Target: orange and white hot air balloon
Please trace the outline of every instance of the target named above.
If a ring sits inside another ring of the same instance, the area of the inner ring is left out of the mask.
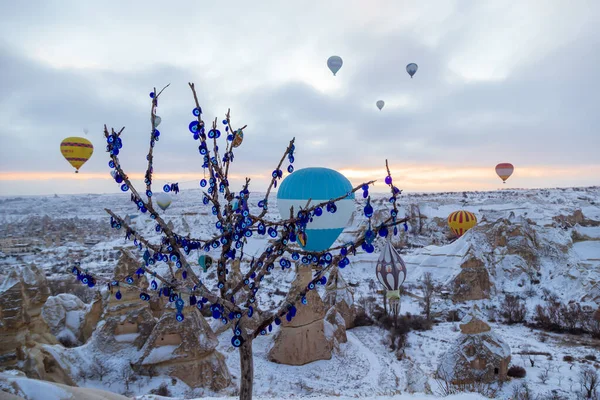
[[[503,183],[505,183],[507,179],[511,176],[514,170],[514,166],[512,164],[508,163],[499,163],[495,168],[495,170],[497,174],[503,181]]]
[[[462,236],[464,233],[476,225],[477,221],[476,216],[472,213],[467,211],[460,210],[462,211],[456,211],[452,213],[448,216],[448,224],[452,232],[458,237]]]
[[[75,172],[78,173],[83,164],[93,155],[93,144],[88,140],[81,137],[68,137],[61,142],[60,149],[63,156],[76,170]]]

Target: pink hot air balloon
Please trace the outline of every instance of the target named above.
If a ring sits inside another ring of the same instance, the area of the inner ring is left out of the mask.
[[[503,183],[505,183],[507,179],[511,176],[514,170],[514,166],[512,164],[508,163],[499,163],[495,168],[495,170],[497,174],[503,181]]]

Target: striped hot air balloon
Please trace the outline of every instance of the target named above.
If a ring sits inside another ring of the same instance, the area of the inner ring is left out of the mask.
[[[400,289],[406,278],[407,272],[406,265],[398,252],[393,246],[391,242],[391,236],[390,234],[376,265],[376,276],[379,282],[385,287],[387,292],[386,296],[389,301],[394,315],[397,315],[399,311]]]
[[[310,206],[326,202],[344,195],[352,191],[352,186],[349,180],[342,174],[334,170],[326,168],[305,168],[296,171],[285,178],[281,184],[277,194],[277,204],[282,218],[287,220],[290,216],[290,209],[293,205],[295,214],[300,211],[300,207],[305,207],[308,200],[311,199]],[[303,239],[299,238],[299,243],[305,250],[318,252],[328,249],[335,241],[346,226],[355,208],[354,200],[355,196],[352,192],[348,197],[335,203],[337,210],[333,212],[328,211],[325,207],[321,210],[322,214],[314,217],[312,222],[308,223],[306,227],[306,242],[302,243]]]
[[[495,168],[495,170],[497,174],[503,181],[503,183],[505,183],[507,179],[511,176],[514,170],[514,166],[512,164],[508,163],[499,163]]]
[[[452,213],[448,216],[448,224],[452,232],[458,237],[462,236],[467,231],[476,225],[477,221],[476,217],[473,213],[466,211],[460,210],[462,211],[456,211]]]
[[[60,149],[63,156],[76,170],[75,172],[78,173],[83,164],[93,155],[93,144],[88,140],[81,137],[68,137],[61,142]]]

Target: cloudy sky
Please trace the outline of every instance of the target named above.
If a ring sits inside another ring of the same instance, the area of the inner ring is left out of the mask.
[[[504,187],[542,187],[600,185],[600,2],[596,0],[451,1],[349,0],[263,1],[128,1],[32,0],[0,3],[0,194],[103,193],[120,190],[110,177],[102,125],[124,129],[121,163],[133,178],[143,175],[150,128],[150,90],[171,83],[159,101],[161,139],[156,148],[156,183],[179,181],[181,188],[195,187],[202,174],[201,159],[187,127],[192,118],[193,99],[187,83],[195,82],[206,119],[221,119],[229,106],[234,127],[248,125],[234,165],[235,178],[253,177],[254,190],[261,190],[291,137],[297,137],[296,167],[323,166],[340,170],[355,184],[367,179],[382,179],[387,158],[398,186],[408,191],[493,190],[504,186],[493,170],[498,162],[512,162],[517,169]],[[95,144],[94,154],[77,175],[60,153],[59,144],[67,136],[84,136]],[[345,64],[334,78],[325,63],[330,55],[341,55]],[[413,80],[404,70],[410,61],[420,66]],[[374,105],[380,98],[387,103],[381,112]]]

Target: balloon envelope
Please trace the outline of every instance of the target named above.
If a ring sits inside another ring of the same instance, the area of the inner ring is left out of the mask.
[[[285,178],[281,184],[277,194],[277,203],[282,219],[290,219],[290,207],[294,207],[294,217],[300,211],[300,207],[304,208],[309,198],[311,200],[310,207],[347,194],[352,191],[352,186],[349,180],[342,174],[332,169],[315,167],[300,169]],[[306,243],[301,245],[305,250],[318,252],[328,249],[336,240],[347,224],[355,208],[354,200],[356,196],[352,193],[344,199],[336,202],[337,210],[334,214],[323,207],[322,216],[314,216],[313,221],[308,223],[306,227]]]
[[[171,197],[168,193],[162,192],[159,193],[155,195],[156,204],[164,211],[169,207],[172,201]]]
[[[411,63],[406,66],[406,70],[407,72],[411,77],[412,78],[417,71],[418,69],[418,65],[414,63]]]
[[[495,168],[495,170],[498,176],[502,179],[504,183],[512,174],[514,170],[514,166],[512,164],[508,163],[499,163]]]
[[[376,275],[379,282],[389,291],[397,291],[405,280],[407,273],[405,264],[400,255],[392,245],[390,240],[388,240],[385,245],[376,265]]]
[[[466,211],[456,211],[452,213],[448,216],[448,224],[451,230],[456,236],[460,237],[467,231],[476,225],[477,221],[476,217],[473,213]]]
[[[376,102],[376,105],[379,109],[380,110],[384,107],[385,103],[383,100],[380,100]]]
[[[335,76],[338,71],[339,71],[343,64],[341,57],[337,56],[331,56],[327,61],[328,68],[330,69],[334,76]]]
[[[61,152],[64,158],[78,171],[81,167],[93,154],[93,144],[88,140],[81,137],[68,137],[61,142],[60,147]]]

